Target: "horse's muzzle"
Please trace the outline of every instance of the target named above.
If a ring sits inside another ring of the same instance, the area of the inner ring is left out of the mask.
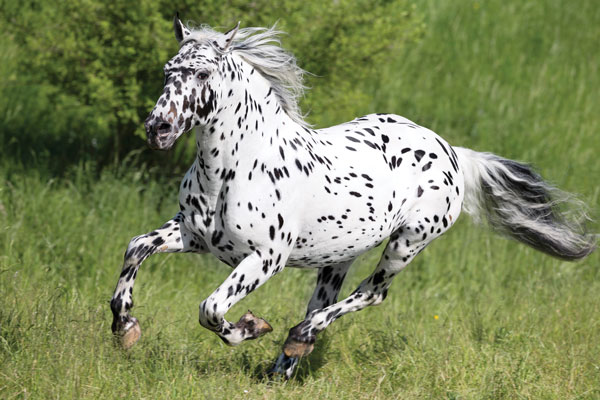
[[[168,150],[174,142],[173,125],[167,121],[160,119],[152,119],[150,118],[145,121],[145,126],[148,146],[152,149],[161,150]]]

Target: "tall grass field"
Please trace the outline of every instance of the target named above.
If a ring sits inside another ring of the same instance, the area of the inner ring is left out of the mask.
[[[560,261],[493,234],[462,216],[453,229],[432,243],[395,280],[383,304],[342,317],[318,337],[314,353],[302,361],[294,379],[274,382],[263,377],[279,353],[289,328],[301,321],[316,281],[316,270],[286,269],[234,307],[227,316],[235,321],[248,309],[269,321],[275,331],[259,339],[231,348],[198,324],[198,306],[231,272],[211,255],[154,255],[143,264],[136,279],[133,314],[141,322],[142,338],[129,352],[115,348],[110,331],[112,319],[109,302],[120,272],[123,254],[131,238],[160,226],[177,212],[178,177],[155,166],[126,161],[98,173],[85,162],[56,177],[36,163],[34,154],[26,165],[0,159],[0,399],[239,399],[254,398],[299,399],[600,399],[600,251],[577,263]],[[600,218],[600,8],[596,1],[415,0],[415,10],[423,16],[423,37],[407,47],[375,82],[357,82],[373,102],[356,113],[394,112],[432,129],[453,144],[532,163],[547,180],[567,191],[577,193],[590,207],[592,217]],[[339,296],[345,297],[374,269],[382,247],[362,256],[352,268]],[[598,222],[590,222],[591,231],[600,231]]]

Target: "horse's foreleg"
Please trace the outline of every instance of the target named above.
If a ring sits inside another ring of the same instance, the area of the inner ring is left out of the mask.
[[[168,221],[160,228],[144,235],[134,237],[130,242],[124,257],[124,264],[115,290],[111,302],[111,309],[113,313],[112,331],[120,340],[123,348],[130,348],[139,338],[141,333],[138,321],[128,313],[133,306],[132,295],[134,283],[140,265],[150,255],[162,252],[193,252],[202,253],[207,252],[207,247],[202,240],[187,230],[182,222],[184,218],[178,213],[174,218]]]
[[[317,284],[311,299],[308,305],[306,316],[308,317],[313,311],[321,309],[337,302],[337,298],[347,272],[353,260],[346,263],[320,268],[318,271]],[[288,379],[292,376],[299,361],[299,357],[290,357],[282,352],[277,359],[273,367],[269,372],[270,375],[281,375]]]
[[[199,313],[199,321],[202,326],[215,332],[226,344],[234,346],[245,340],[254,339],[272,330],[271,326],[264,320],[255,316],[249,311],[236,323],[228,322],[224,317],[228,310],[247,295],[259,287],[275,274],[283,269],[287,258],[287,254],[256,251],[243,259],[240,263],[222,284],[206,299],[201,303]]]

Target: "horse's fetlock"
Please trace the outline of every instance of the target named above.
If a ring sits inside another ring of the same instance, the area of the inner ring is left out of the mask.
[[[133,317],[131,317],[127,312],[122,314],[113,314],[113,321],[111,327],[112,332],[115,334],[121,334],[127,330],[131,325],[135,324],[137,320]]]
[[[110,306],[114,317],[116,317],[122,313],[123,309],[123,301],[121,295],[119,295],[111,299]]]
[[[300,324],[290,329],[288,336],[284,344],[283,349],[284,354],[288,357],[292,357],[297,358],[304,357],[311,353],[314,348],[314,344],[316,340],[316,330],[304,321]]]
[[[310,324],[305,321],[297,325],[289,330],[288,337],[294,340],[299,342],[313,344],[316,340],[316,330],[310,326]]]

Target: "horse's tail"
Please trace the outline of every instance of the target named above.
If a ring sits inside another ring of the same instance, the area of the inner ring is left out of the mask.
[[[584,223],[588,220],[583,203],[572,196],[555,188],[544,181],[530,166],[489,153],[480,153],[467,149],[455,147],[463,173],[465,182],[465,195],[463,209],[479,221],[484,214],[492,229],[555,257],[567,260],[577,260],[589,255],[595,248],[597,236],[587,232]]]

